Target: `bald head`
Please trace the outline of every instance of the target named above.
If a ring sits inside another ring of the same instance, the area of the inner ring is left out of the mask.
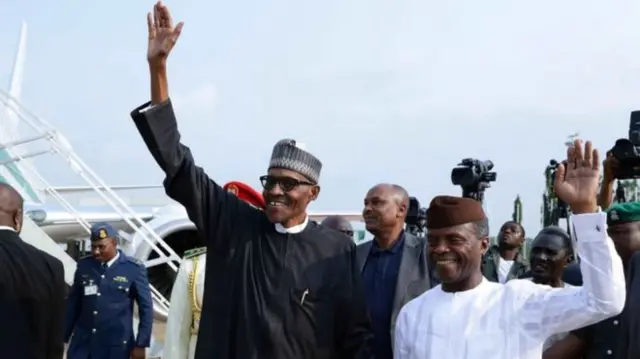
[[[371,188],[366,195],[364,202],[363,217],[365,221],[366,229],[376,237],[389,236],[395,236],[403,228],[409,205],[409,196],[407,191],[402,187],[396,184],[382,183]]]
[[[351,224],[345,217],[338,215],[333,215],[325,218],[321,223],[321,225],[338,231],[345,232],[353,232],[353,228]]]
[[[403,206],[408,208],[409,204],[409,195],[407,191],[401,186],[396,184],[384,183],[380,183],[370,189],[369,193],[375,192],[380,193],[385,193],[389,199],[393,200],[397,205]]]
[[[394,195],[398,204],[403,205],[407,207],[409,206],[409,195],[407,191],[401,186],[400,185],[392,184],[391,187],[394,193]]]
[[[13,211],[22,210],[23,204],[23,199],[19,192],[15,190],[12,186],[6,183],[0,182],[0,211]]]
[[[23,199],[19,192],[15,190],[12,186],[6,183],[0,182],[0,225],[12,227],[16,229],[19,232],[22,225]]]

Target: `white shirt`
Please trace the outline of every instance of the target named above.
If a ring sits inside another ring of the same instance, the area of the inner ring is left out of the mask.
[[[106,262],[107,266],[107,268],[110,268],[116,261],[118,259],[120,255],[119,251],[116,251],[116,255],[110,260]]]
[[[509,274],[514,263],[514,261],[512,260],[506,260],[500,257],[498,261],[499,262],[498,273],[498,278],[500,283],[505,283],[507,280]]]
[[[192,306],[192,300],[189,289],[189,278],[192,272],[196,269],[195,286],[196,302],[201,309],[204,290],[206,259],[206,254],[198,255],[197,268],[194,267],[194,262],[193,258],[183,259],[179,268],[177,276],[173,286],[170,301],[171,304],[166,324],[163,354],[163,359],[193,359],[195,355],[195,349],[198,336],[191,331],[193,315]],[[196,328],[200,323],[195,323]],[[213,340],[210,337],[206,340]]]
[[[577,242],[583,281],[583,287],[554,288],[535,284],[527,280],[513,280],[505,284],[493,283],[485,279],[477,287],[467,291],[452,293],[443,291],[440,285],[424,293],[404,306],[399,314],[396,326],[394,359],[541,359],[544,340],[555,334],[566,332],[598,322],[618,314],[623,310],[626,295],[623,265],[606,233],[606,215],[602,213],[573,215],[574,232],[578,238]]]
[[[275,230],[280,233],[284,234],[287,233],[292,234],[296,234],[301,232],[305,229],[307,225],[309,220],[307,216],[304,221],[301,224],[293,226],[289,228],[285,228],[284,226],[279,223],[275,223]]]

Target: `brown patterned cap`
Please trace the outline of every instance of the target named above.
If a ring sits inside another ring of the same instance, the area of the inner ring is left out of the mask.
[[[482,220],[486,218],[484,211],[480,202],[472,199],[452,196],[436,196],[431,202],[427,211],[427,229],[437,229],[449,227]]]

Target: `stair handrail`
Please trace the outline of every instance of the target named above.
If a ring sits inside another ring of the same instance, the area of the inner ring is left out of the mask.
[[[2,102],[33,129],[37,132],[43,132],[42,136],[46,138],[55,152],[59,154],[67,161],[74,172],[85,180],[104,201],[112,207],[131,228],[134,232],[143,232],[142,237],[160,257],[165,257],[164,263],[177,273],[178,268],[172,261],[181,262],[181,259],[169,245],[144,221],[76,154],[71,145],[52,125],[42,118],[34,114],[23,106],[20,102],[4,91],[0,90],[0,94],[6,98]],[[48,192],[58,199],[62,199],[63,206],[72,209],[71,213],[75,216],[77,221],[85,222],[81,215],[65,200],[58,194],[54,196],[55,191],[41,175],[31,167],[38,177],[47,187]],[[157,303],[167,308],[170,302],[152,286],[150,286]],[[168,253],[166,254],[160,249],[157,244],[158,244]],[[139,225],[134,224],[131,219],[135,220]],[[24,143],[31,141],[16,141]],[[155,241],[150,240],[150,235]],[[111,195],[111,199],[105,194]]]
[[[25,161],[21,163],[25,169],[33,176],[37,178],[44,186],[44,191],[47,192],[62,205],[62,207],[74,216],[77,223],[80,224],[90,235],[90,228],[91,226],[87,220],[63,197],[56,191],[51,189],[54,187],[41,175],[29,161]]]
[[[74,169],[74,162],[79,170],[75,171],[98,193],[103,200],[113,207],[122,218],[134,231],[138,231],[140,227],[149,231],[141,236],[151,247],[155,251],[160,255],[167,257],[166,264],[177,273],[177,268],[172,261],[181,261],[181,259],[170,246],[151,229],[120,197],[112,190],[108,186],[95,172],[90,169],[88,165],[77,155],[68,141],[64,139],[66,143],[63,145],[59,142],[61,138],[64,138],[50,123],[34,114],[9,94],[0,89],[0,93],[11,101],[2,101],[31,127],[36,131],[41,131],[43,127],[49,127],[50,131],[53,135],[49,140],[58,153],[67,155],[66,159],[70,164],[72,169]],[[129,216],[125,215],[122,210],[103,193],[107,193],[117,201],[119,205],[127,211]],[[158,243],[168,252],[169,256],[165,255],[155,243]],[[132,218],[137,221],[140,225],[135,225],[130,219]],[[92,176],[93,180],[84,175],[83,171]],[[152,241],[146,236],[150,235],[156,242]],[[40,127],[33,120],[40,122]],[[99,186],[94,183],[97,182]]]
[[[41,181],[47,191],[62,204],[65,209],[74,215],[76,221],[90,234],[90,225],[79,212],[77,212],[73,206],[60,195],[57,191],[53,190],[53,186],[37,171],[31,163],[25,161],[23,163],[25,168],[40,181]],[[165,298],[153,285],[150,285],[150,289],[152,293],[155,303],[161,306],[163,310],[168,311],[170,306],[170,301]],[[10,161],[3,161],[0,165],[21,160],[28,156],[17,155]],[[14,147],[20,144],[24,144],[31,141],[22,142],[20,141],[14,141]],[[49,149],[48,151],[40,151],[39,154],[52,153]],[[8,145],[4,145],[5,148],[13,146]]]

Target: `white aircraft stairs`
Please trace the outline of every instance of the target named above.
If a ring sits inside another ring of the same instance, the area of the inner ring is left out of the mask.
[[[32,132],[30,136],[0,144],[0,151],[8,151],[13,156],[0,162],[0,167],[14,172],[18,163],[21,173],[30,179],[29,183],[33,183],[46,192],[47,200],[53,199],[60,206],[73,215],[74,220],[86,230],[88,239],[90,223],[64,196],[57,192],[51,184],[35,167],[33,162],[45,156],[48,168],[56,158],[60,163],[54,170],[57,178],[66,166],[70,172],[83,180],[104,202],[114,212],[130,227],[130,234],[138,232],[157,254],[157,258],[144,263],[148,267],[166,264],[176,272],[181,258],[143,221],[123,199],[119,196],[78,156],[64,136],[46,121],[33,114],[7,93],[0,90],[0,100],[19,120],[21,126]],[[71,285],[76,267],[75,260],[57,243],[29,217],[25,215],[21,237],[26,241],[60,259],[64,265],[66,282]],[[151,285],[151,291],[155,306],[169,310],[169,300]],[[162,344],[156,341],[148,354],[148,358],[158,358],[161,354]]]

